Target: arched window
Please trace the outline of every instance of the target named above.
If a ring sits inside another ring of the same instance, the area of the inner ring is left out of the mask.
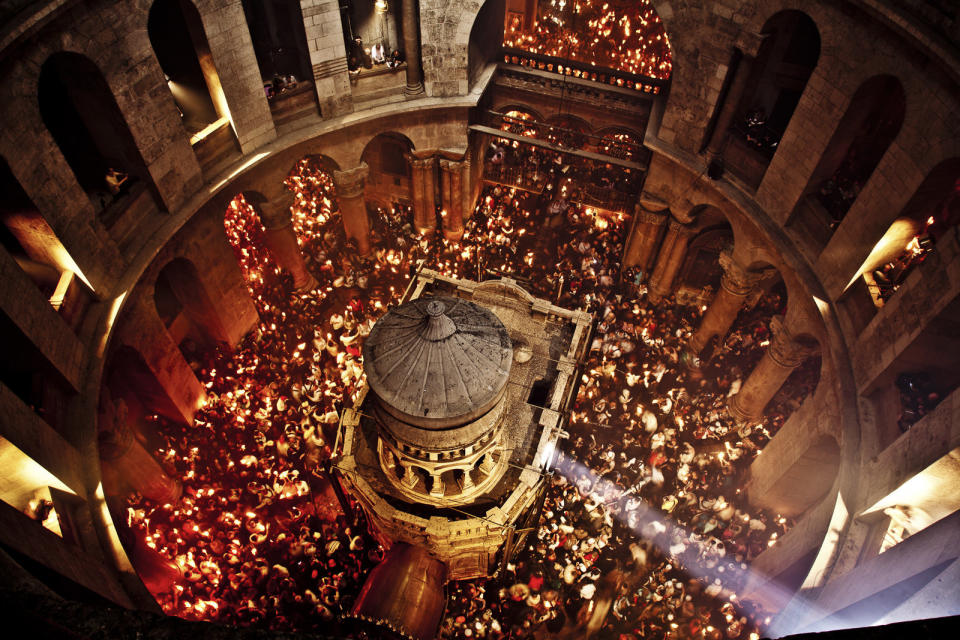
[[[905,95],[901,84],[897,78],[887,75],[871,77],[858,88],[819,161],[806,190],[806,197],[802,199],[788,225],[795,225],[813,255],[819,254],[847,213],[900,130],[905,113]]]
[[[305,115],[318,113],[316,94],[313,90],[312,68],[299,0],[243,0],[242,4],[265,92],[269,100],[274,123],[279,125]]]
[[[744,91],[732,122],[727,142],[723,152],[724,161],[731,172],[754,189],[759,185],[797,106],[808,81],[818,62],[820,51],[819,32],[814,22],[801,11],[789,10],[780,12],[768,19],[761,32],[764,38],[755,59],[741,58],[739,64],[751,64]]]
[[[183,123],[190,134],[197,134],[220,118],[229,118],[229,111],[198,11],[189,0],[156,0],[151,7],[148,19],[148,35],[155,54],[167,79],[167,83],[183,119]]]
[[[226,340],[225,332],[216,309],[201,280],[201,276],[195,265],[185,258],[178,258],[169,262],[160,272],[155,283],[154,300],[157,312],[184,356],[188,363],[198,362],[202,351]]]
[[[112,226],[128,202],[147,188],[156,201],[160,201],[145,163],[103,74],[90,59],[77,53],[60,52],[52,55],[42,65],[38,86],[39,109],[44,123],[60,149],[80,185],[87,194],[106,226]]]

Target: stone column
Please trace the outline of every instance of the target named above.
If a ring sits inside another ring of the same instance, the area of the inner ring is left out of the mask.
[[[403,90],[404,95],[409,99],[418,98],[424,94],[423,75],[420,53],[419,20],[417,0],[402,0],[402,24],[404,51],[407,66],[406,71],[406,85]]]
[[[290,208],[290,197],[285,197],[265,202],[257,208],[265,229],[265,240],[271,255],[281,268],[287,271],[292,275],[294,289],[299,291],[313,289],[316,285],[316,281],[307,269],[292,223]]]
[[[364,197],[365,181],[370,169],[366,163],[362,162],[359,166],[345,171],[334,170],[334,182],[346,236],[355,242],[360,255],[367,255],[370,251],[370,226]]]
[[[465,493],[474,488],[474,484],[472,478],[470,474],[471,468],[467,467],[463,469],[464,477],[462,491]]]
[[[755,290],[758,283],[770,274],[771,270],[749,271],[735,260],[730,249],[726,249],[718,256],[723,273],[719,289],[702,319],[699,327],[687,344],[687,350],[697,356],[713,336],[725,337],[744,303]]]
[[[463,211],[466,162],[441,159],[439,163],[441,176],[441,201],[444,213],[442,216],[444,236],[449,240],[458,240],[462,237],[464,230],[463,219],[464,211]]]
[[[743,97],[747,82],[753,67],[753,58],[746,55],[742,55],[736,68],[727,93],[719,113],[706,149],[707,161],[711,162],[721,156],[727,133],[737,112],[738,107]]]
[[[785,324],[783,316],[775,316],[770,323],[771,334],[770,343],[761,360],[751,373],[739,392],[728,401],[728,413],[739,422],[746,422],[758,419],[766,406],[797,366],[817,351],[817,344],[808,340],[796,339]]]
[[[412,489],[416,486],[417,480],[417,476],[413,471],[411,465],[401,463],[403,474],[401,478],[401,482],[410,489]]]
[[[436,157],[421,158],[411,155],[406,155],[411,169],[411,179],[414,214],[414,225],[417,231],[422,234],[432,233],[436,227],[435,201]]]
[[[441,475],[436,473],[431,473],[432,482],[432,486],[430,490],[430,496],[435,497],[442,497],[444,494],[444,482]]]
[[[352,90],[348,73],[347,54],[338,2],[334,0],[300,0],[300,5],[312,68],[315,90],[323,118],[328,118],[353,112]]]
[[[648,297],[652,303],[657,303],[671,293],[674,279],[684,260],[689,240],[693,233],[693,229],[671,219],[664,238],[650,279]]]
[[[635,211],[636,221],[633,226],[632,233],[626,250],[623,265],[627,267],[637,267],[644,272],[645,277],[649,275],[649,271],[654,252],[655,244],[660,235],[662,229],[669,219],[669,215],[660,211],[653,211],[647,208],[642,204],[636,204]]]
[[[483,455],[479,468],[483,473],[488,474],[492,471],[495,465],[492,455],[489,452]]]

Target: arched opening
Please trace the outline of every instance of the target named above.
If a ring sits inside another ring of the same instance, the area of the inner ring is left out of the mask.
[[[764,39],[753,61],[737,52],[733,65],[734,73],[747,73],[745,88],[730,127],[723,155],[727,168],[751,188],[758,187],[799,102],[808,81],[818,63],[821,46],[819,32],[813,20],[800,10],[780,11],[767,20],[761,32]]]
[[[5,158],[0,157],[0,193],[4,194],[0,207],[0,243],[27,276],[76,333],[93,299],[93,294],[73,260],[10,169]]]
[[[841,222],[900,130],[905,112],[905,95],[900,81],[893,76],[881,75],[870,78],[858,88],[818,163],[802,199],[788,224],[794,227],[814,254],[819,254]]]
[[[686,256],[678,274],[679,292],[684,290],[699,293],[708,301],[711,292],[717,292],[723,272],[718,258],[722,251],[733,244],[733,230],[727,222],[706,227],[690,240]]]
[[[938,239],[960,222],[960,157],[942,161],[931,170],[900,213],[874,247],[852,280],[842,299],[847,310],[851,314],[858,332],[863,329],[876,312],[899,290],[911,273],[920,268],[934,250]]]
[[[201,358],[204,351],[226,341],[225,332],[214,304],[203,285],[200,274],[192,262],[183,258],[177,258],[165,265],[157,277],[154,290],[154,301],[157,312],[185,359],[196,372],[201,368]]]
[[[616,128],[601,131],[597,135],[598,139],[594,138],[595,149],[589,149],[609,156],[633,162],[647,163],[650,153],[642,147],[642,136],[633,131]]]
[[[590,125],[581,118],[568,114],[556,114],[547,119],[547,127],[544,139],[552,144],[563,148],[583,150],[592,131]]]
[[[369,165],[369,173],[366,181],[365,196],[368,203],[386,208],[391,207],[398,203],[411,201],[411,174],[406,155],[414,150],[414,145],[408,137],[400,133],[386,132],[377,135],[368,142],[361,155],[361,161]]]
[[[486,0],[477,15],[472,26],[468,42],[467,63],[468,87],[472,89],[489,63],[496,62],[503,37],[505,8],[507,4],[506,0]]]
[[[0,387],[11,392],[27,407],[56,430],[65,427],[69,401],[74,393],[73,387],[48,357],[6,312],[0,311],[0,335],[3,345],[4,356],[0,360]]]
[[[230,112],[212,56],[199,13],[190,0],[155,0],[149,12],[147,28],[150,41],[184,125],[191,137],[191,143],[203,168],[208,171],[226,157],[239,153],[239,146],[230,124]]]
[[[229,115],[225,109],[218,110],[215,94],[223,94],[216,71],[212,68],[212,75],[209,79],[200,58],[204,57],[208,66],[212,66],[212,59],[203,29],[199,14],[194,6],[186,0],[156,0],[151,7],[148,17],[148,34],[153,50],[166,77],[169,88],[183,120],[183,124],[191,135],[196,134],[221,117]]]
[[[341,17],[350,68],[370,68],[384,64],[381,55],[385,58],[395,51],[404,52],[403,27],[400,12],[402,3],[397,1],[389,2],[385,0],[354,0],[341,6]]]
[[[877,447],[881,452],[936,409],[940,402],[954,394],[960,383],[960,298],[955,298],[925,322],[923,330],[916,334],[875,378],[864,393],[874,410]]]
[[[83,190],[87,193],[101,220],[109,228],[118,221],[125,209],[147,191],[157,203],[161,201],[142,157],[123,116],[103,75],[93,62],[78,53],[60,52],[52,55],[42,65],[38,86],[38,97],[41,117]]]
[[[318,103],[313,87],[311,63],[300,3],[296,0],[269,0],[263,1],[243,0],[242,4],[265,92],[268,98],[275,125],[281,125],[303,116],[318,113]]]

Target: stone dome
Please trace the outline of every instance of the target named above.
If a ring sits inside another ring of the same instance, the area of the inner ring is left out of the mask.
[[[401,421],[430,429],[442,429],[462,425],[487,413],[501,399],[510,371],[513,348],[507,330],[494,313],[472,302],[454,297],[427,297],[408,302],[392,309],[375,324],[363,347],[364,367],[369,385],[385,410]]]

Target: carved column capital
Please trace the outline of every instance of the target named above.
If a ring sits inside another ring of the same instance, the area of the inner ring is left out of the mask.
[[[453,160],[442,158],[439,161],[440,170],[447,172],[457,172],[463,170],[467,163],[465,160]]]
[[[788,368],[795,368],[808,357],[818,352],[818,343],[808,338],[795,336],[786,324],[783,316],[776,315],[770,321],[771,338],[767,353],[772,360],[779,365]]]
[[[739,296],[747,296],[752,292],[759,282],[770,275],[772,269],[749,270],[734,259],[731,248],[726,248],[719,254],[719,262],[723,272],[721,279],[721,286],[730,293]]]
[[[687,239],[695,233],[695,228],[681,222],[675,218],[671,217],[668,228],[668,233]]]
[[[407,154],[406,157],[412,169],[423,170],[432,170],[434,167],[437,160],[435,156],[431,156],[423,158],[411,154]]]
[[[668,216],[663,213],[647,210],[641,205],[637,205],[635,208],[635,214],[637,217],[639,223],[649,224],[655,226],[661,226],[665,224],[668,218]]]
[[[355,198],[363,195],[366,179],[369,173],[369,167],[364,161],[358,166],[345,171],[335,170],[333,177],[338,196],[342,198]]]

